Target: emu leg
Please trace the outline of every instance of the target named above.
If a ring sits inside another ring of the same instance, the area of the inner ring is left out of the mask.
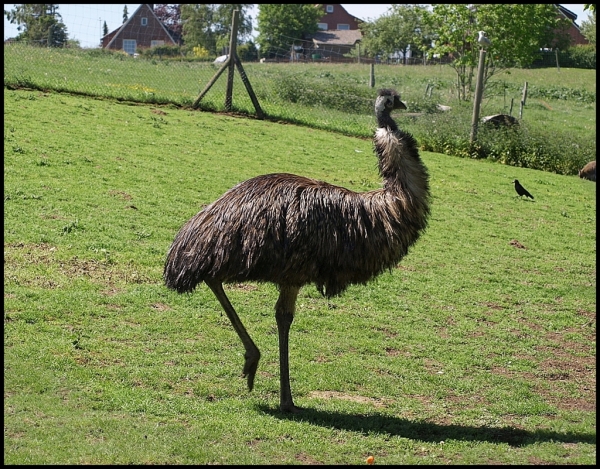
[[[243,377],[247,377],[249,391],[252,391],[255,377],[260,357],[260,351],[252,340],[231,304],[223,289],[221,282],[214,280],[205,280],[205,282],[213,292],[221,304],[245,348],[245,363],[243,369]]]
[[[280,292],[278,300],[275,307],[275,314],[278,330],[280,362],[280,411],[296,413],[300,411],[300,408],[296,407],[293,402],[290,385],[289,370],[289,354],[288,350],[289,338],[289,330],[294,318],[295,306],[300,287],[280,286]]]

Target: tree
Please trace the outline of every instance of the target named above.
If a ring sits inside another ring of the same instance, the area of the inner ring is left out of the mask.
[[[596,10],[596,4],[584,4],[584,10],[588,10],[593,13],[595,14]]]
[[[234,9],[239,11],[239,17],[237,38],[240,45],[252,33],[252,19],[247,13],[252,4],[181,4],[181,15],[183,39],[187,50],[191,50],[195,47],[202,46],[214,56],[220,55],[222,47],[229,45],[233,14]]]
[[[393,4],[388,13],[371,22],[364,22],[359,25],[363,36],[360,46],[364,54],[372,56],[379,55],[388,56],[398,51],[402,52],[406,62],[408,50],[419,51],[428,41],[424,40],[427,36],[424,30],[423,17],[427,7],[418,5],[401,5]]]
[[[588,16],[587,20],[583,20],[581,24],[581,29],[580,27],[582,33],[590,43],[595,49],[596,43],[596,12],[594,8]]]
[[[295,41],[305,38],[307,34],[314,34],[318,29],[318,21],[324,14],[323,5],[311,4],[259,4],[259,12],[257,18],[257,28],[259,33],[255,41],[259,44],[262,57],[269,57],[281,54],[288,54]]]
[[[154,4],[154,12],[159,20],[168,28],[170,32],[174,33],[178,38],[182,36],[182,30],[183,28],[181,16],[181,4]]]
[[[435,42],[431,52],[437,54],[450,56],[452,60],[450,66],[455,69],[457,76],[458,99],[466,100],[470,96],[473,75],[478,63],[480,47],[477,43],[478,31],[483,30],[491,41],[491,45],[487,47],[487,57],[484,73],[484,83],[496,72],[509,67],[524,67],[530,65],[539,55],[540,49],[544,47],[564,47],[568,44],[566,33],[567,20],[559,18],[555,4],[479,4],[475,5],[459,4],[434,4],[432,10],[425,16],[425,20],[436,33]]]
[[[127,5],[125,5],[123,11],[123,23],[125,23],[128,19],[128,12]]]
[[[106,21],[104,21],[103,26],[103,36],[106,36],[109,32],[108,27]]]
[[[68,39],[66,27],[62,21],[61,15],[57,12],[58,8],[58,4],[15,4],[13,10],[4,12],[7,19],[11,24],[17,24],[17,30],[22,32],[15,38],[20,41],[27,41],[33,44],[51,47],[61,47],[65,45]]]

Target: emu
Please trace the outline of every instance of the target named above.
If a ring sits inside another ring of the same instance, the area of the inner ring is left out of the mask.
[[[248,389],[252,390],[261,353],[246,330],[223,289],[223,283],[255,281],[274,283],[278,288],[279,296],[275,306],[275,317],[278,331],[280,370],[280,411],[297,413],[301,410],[294,405],[290,387],[288,341],[298,293],[303,285],[315,284],[320,293],[328,298],[341,294],[352,284],[365,284],[378,275],[395,267],[425,230],[430,212],[429,174],[420,157],[414,136],[399,129],[391,114],[394,109],[407,109],[396,90],[384,89],[378,91],[375,103],[377,126],[373,141],[383,185],[381,189],[361,193],[321,181],[287,173],[265,174],[239,183],[187,221],[177,234],[167,254],[163,275],[166,286],[180,293],[193,291],[202,281],[213,291],[246,349],[242,376],[247,378]]]
[[[596,161],[594,160],[595,161],[591,161],[584,166],[578,173],[579,177],[585,179],[595,182],[596,182]]]

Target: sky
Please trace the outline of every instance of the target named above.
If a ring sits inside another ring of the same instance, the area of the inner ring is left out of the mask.
[[[67,28],[68,38],[79,40],[82,47],[91,48],[99,46],[104,20],[110,32],[122,24],[124,6],[126,5],[130,16],[141,4],[59,4],[58,14],[59,12]],[[392,4],[341,4],[349,13],[365,21],[374,20],[387,12]],[[583,11],[584,4],[562,4],[578,16],[576,21],[578,25],[588,17],[588,13]],[[10,24],[4,15],[4,39],[18,35],[17,25]],[[249,14],[255,19],[259,10],[256,4]],[[4,9],[9,11],[14,8],[14,4],[4,4]]]

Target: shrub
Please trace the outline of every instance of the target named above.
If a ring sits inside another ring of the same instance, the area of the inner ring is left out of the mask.
[[[144,58],[169,58],[178,57],[182,56],[181,46],[171,45],[161,45],[153,47],[142,49],[137,49],[140,56]]]
[[[564,50],[564,51],[559,50],[558,59],[559,65],[563,67],[591,69],[596,69],[596,55],[595,46],[589,44],[587,45],[576,45]],[[541,67],[556,66],[556,51],[541,51],[539,57],[532,65],[532,67]]]
[[[566,63],[564,66],[575,68],[596,69],[596,50],[594,45],[588,44],[586,45],[579,45],[572,47],[565,51],[566,59]],[[559,61],[562,59],[559,56]]]

